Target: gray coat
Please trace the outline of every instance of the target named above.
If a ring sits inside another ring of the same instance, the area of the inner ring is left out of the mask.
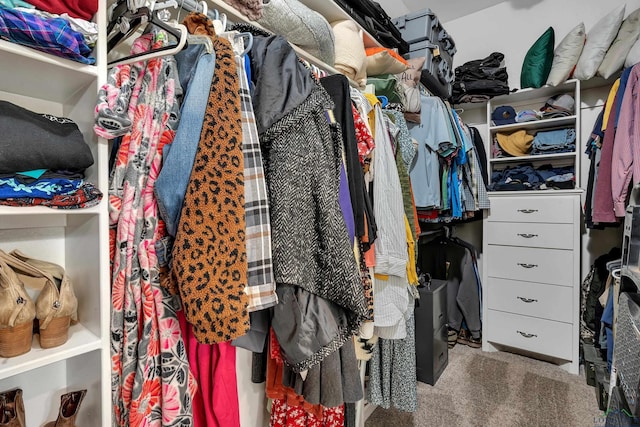
[[[303,64],[298,61],[296,54],[284,38],[255,36],[251,52],[252,80],[255,84],[253,102],[263,155],[270,205],[274,271],[280,303],[274,309],[273,328],[282,347],[284,359],[294,372],[300,372],[318,364],[328,355],[340,348],[358,329],[368,312],[358,267],[339,203],[339,185],[341,142],[324,113],[333,107],[331,99]]]

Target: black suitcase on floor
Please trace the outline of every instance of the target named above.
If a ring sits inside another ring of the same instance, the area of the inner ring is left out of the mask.
[[[351,16],[355,21],[384,46],[388,48],[397,48],[400,54],[406,54],[409,50],[409,45],[403,38],[400,32],[393,23],[389,16],[377,2],[369,0],[335,0],[335,2]]]

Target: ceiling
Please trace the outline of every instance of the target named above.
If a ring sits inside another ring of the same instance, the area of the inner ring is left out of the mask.
[[[503,2],[506,0],[430,0],[426,2],[423,0],[377,0],[391,18],[395,17],[429,8],[436,14],[441,22],[447,22],[495,5]]]

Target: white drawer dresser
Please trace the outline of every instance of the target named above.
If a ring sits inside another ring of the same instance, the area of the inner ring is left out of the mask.
[[[514,349],[562,364],[570,373],[578,374],[579,365],[579,319],[580,271],[580,191],[547,191],[543,194],[523,195],[490,193],[491,209],[484,222],[483,233],[483,350],[492,351],[503,348]]]

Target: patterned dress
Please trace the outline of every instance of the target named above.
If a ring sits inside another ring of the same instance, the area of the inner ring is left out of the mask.
[[[153,189],[161,164],[163,146],[173,140],[179,111],[175,96],[178,80],[174,57],[157,57],[146,62],[114,67],[109,74],[107,83],[101,88],[95,116],[100,119],[94,128],[98,135],[109,139],[122,136],[109,185],[109,228],[112,283],[111,339],[113,426],[189,426],[193,425],[191,403],[197,387],[190,372],[180,328],[175,309],[178,305],[160,284],[155,242],[166,235],[163,223],[158,220],[158,209]],[[137,39],[131,52],[140,52],[159,47],[167,37],[161,33],[145,35]],[[116,123],[120,126],[106,127],[104,123]]]

